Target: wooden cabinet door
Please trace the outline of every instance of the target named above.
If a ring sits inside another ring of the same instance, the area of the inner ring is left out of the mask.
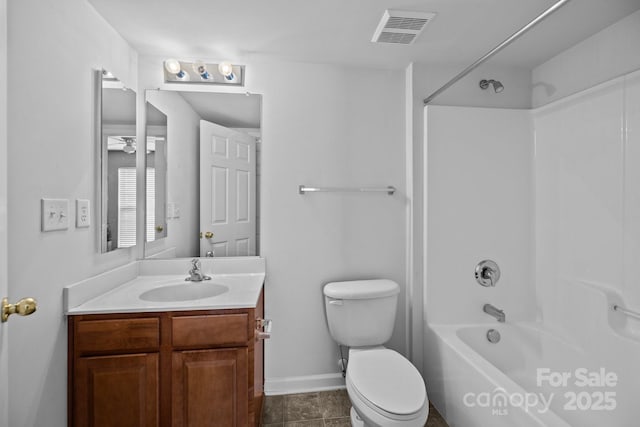
[[[73,414],[76,427],[158,427],[159,374],[158,367],[159,354],[141,354],[92,357],[81,357],[77,359],[74,384],[75,384]]]
[[[248,423],[248,348],[236,348],[194,351],[173,352],[172,381],[172,427],[246,427]]]

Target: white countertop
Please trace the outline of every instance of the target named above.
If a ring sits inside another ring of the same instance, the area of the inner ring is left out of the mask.
[[[161,286],[178,285],[187,287],[199,284],[185,281],[187,276],[185,266],[189,265],[189,259],[170,260],[138,261],[69,286],[64,291],[66,315],[120,313],[226,309],[249,308],[256,307],[264,281],[264,259],[260,258],[215,260],[206,260],[202,258],[203,272],[211,277],[211,281],[201,282],[225,285],[229,290],[222,294],[206,298],[181,301],[149,301],[138,298],[145,291]],[[182,270],[186,273],[175,273]]]

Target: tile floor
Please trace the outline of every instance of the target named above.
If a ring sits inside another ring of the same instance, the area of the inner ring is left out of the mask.
[[[266,396],[263,409],[262,427],[351,427],[349,413],[351,406],[346,390],[333,390],[324,392],[298,394],[279,396]],[[434,407],[430,405],[430,413],[425,427],[449,427]]]

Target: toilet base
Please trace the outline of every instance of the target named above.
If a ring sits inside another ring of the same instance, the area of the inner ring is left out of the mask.
[[[357,413],[354,407],[351,407],[350,412],[351,426],[354,427],[366,427],[364,422]]]
[[[397,427],[397,426],[410,427],[423,427],[425,424],[428,417],[428,404],[426,409],[422,415],[414,420],[408,421],[397,421],[387,420],[382,424],[370,424],[366,423],[364,419],[359,415],[353,406],[351,407],[350,412],[350,421],[352,427],[386,427],[387,425]]]

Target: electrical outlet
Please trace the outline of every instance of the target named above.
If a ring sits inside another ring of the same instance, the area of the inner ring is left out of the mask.
[[[68,229],[69,219],[69,204],[67,199],[53,199],[43,198],[41,201],[42,231],[51,231]]]
[[[86,199],[76,199],[76,228],[85,228],[90,226],[90,201]]]

